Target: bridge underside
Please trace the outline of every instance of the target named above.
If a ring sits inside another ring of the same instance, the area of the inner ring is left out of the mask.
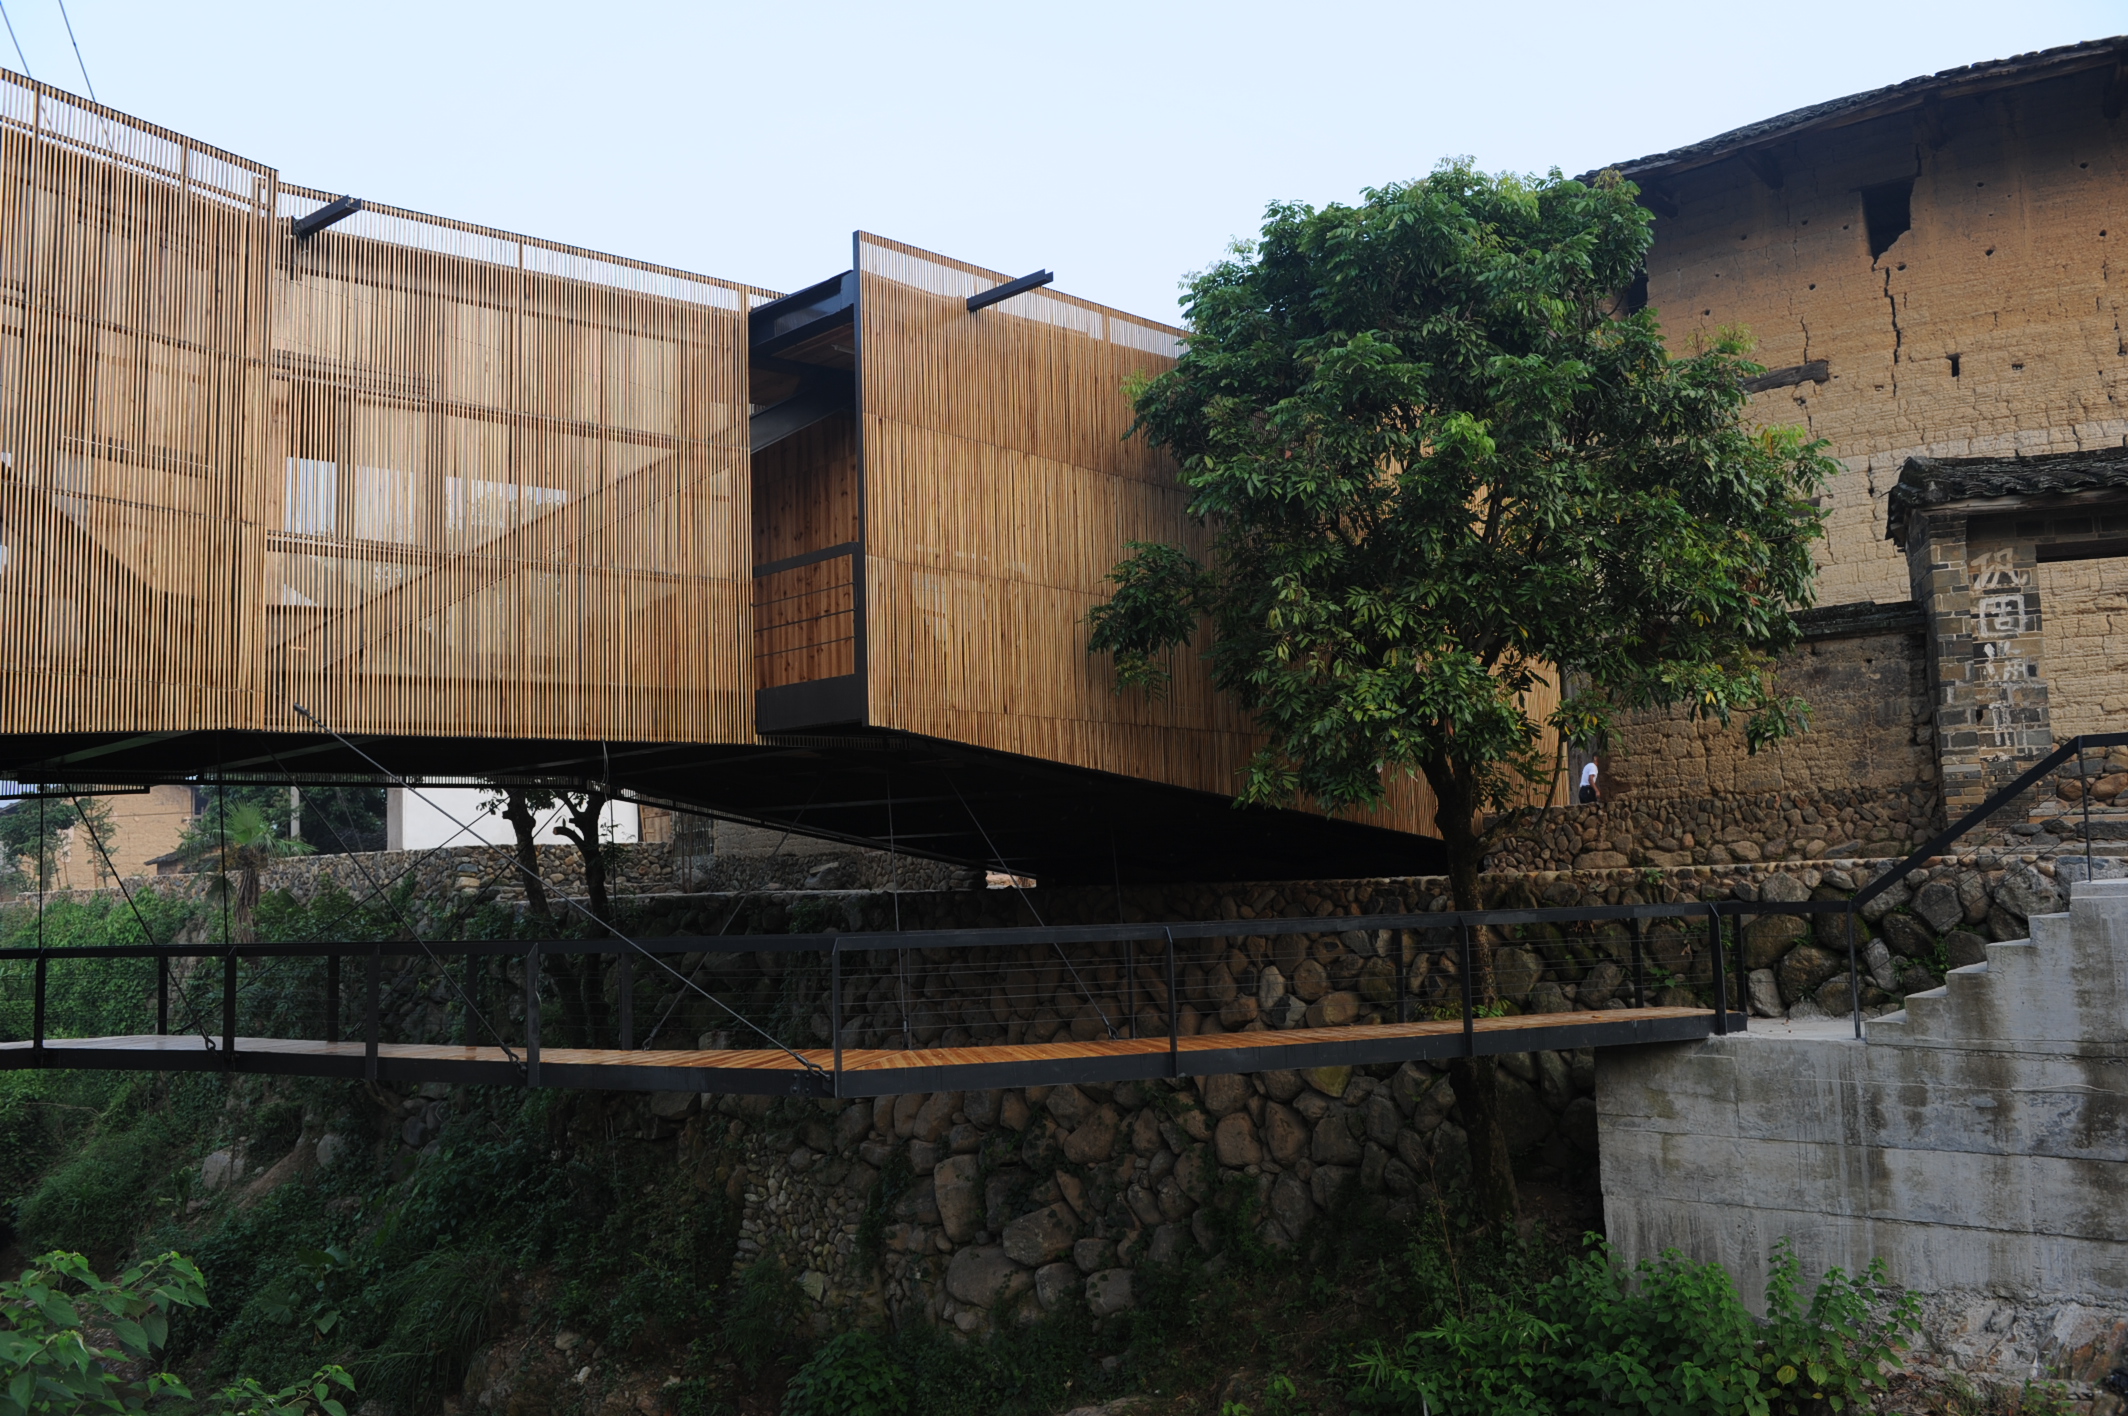
[[[1441,872],[1446,860],[1439,840],[1296,811],[1237,808],[1224,796],[906,734],[876,731],[786,738],[749,746],[366,736],[348,745],[323,735],[240,732],[0,737],[0,775],[23,781],[105,785],[218,780],[262,783],[385,782],[390,775],[443,781],[487,780],[570,787],[598,781],[634,798],[815,836],[1035,877],[1046,885],[1402,876]]]
[[[1642,1008],[1474,1019],[1468,1032],[1460,1019],[1362,1026],[1018,1045],[899,1049],[726,1050],[543,1049],[536,1057],[521,1048],[380,1043],[372,1056],[363,1043],[237,1038],[231,1051],[196,1036],[147,1035],[0,1044],[0,1071],[36,1067],[110,1070],[225,1071],[418,1083],[529,1085],[568,1088],[856,1097],[1224,1074],[1696,1040],[1715,1032],[1715,1012],[1698,1006]]]

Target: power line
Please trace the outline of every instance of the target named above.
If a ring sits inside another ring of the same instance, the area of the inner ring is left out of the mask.
[[[25,76],[34,79],[18,37],[12,26],[12,22],[5,9],[4,0],[0,0],[0,22],[4,22]]]
[[[74,31],[63,0],[57,0],[58,5],[86,87],[92,100],[97,100],[93,85],[88,75]]]

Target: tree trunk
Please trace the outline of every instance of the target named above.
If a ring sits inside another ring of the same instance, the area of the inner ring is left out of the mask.
[[[588,909],[597,922],[611,929],[611,916],[599,823],[609,798],[601,791],[592,788],[580,798],[563,797],[571,820],[558,829],[578,846],[583,868]],[[600,1046],[608,1028],[603,965],[605,955],[585,955],[573,960],[574,967],[568,970],[577,1015],[582,1021],[585,1046]]]
[[[512,826],[515,839],[515,853],[520,875],[527,893],[528,912],[536,919],[546,920],[552,917],[542,881],[538,873],[534,817],[522,789],[506,788],[503,816]]]
[[[247,944],[257,942],[256,912],[260,897],[260,868],[247,854],[238,871],[234,897],[234,942]]]
[[[506,787],[503,817],[513,826],[515,856],[527,896],[528,918],[551,931],[557,923],[538,870],[535,815],[522,789]],[[550,954],[544,956],[543,973],[554,981],[563,1012],[561,1041],[564,1045],[597,1046],[592,1019],[587,1012],[578,961],[567,956]]]
[[[1518,1217],[1519,1199],[1503,1129],[1498,1122],[1495,1064],[1489,1057],[1451,1059],[1449,1077],[1470,1143],[1474,1196],[1483,1219],[1505,1225]],[[1439,802],[1436,817],[1446,849],[1452,902],[1459,912],[1482,909],[1479,881],[1485,843],[1473,825],[1479,803],[1461,775],[1446,763],[1428,766],[1426,774]],[[1497,995],[1487,929],[1472,929],[1472,991],[1475,1005],[1490,1004]]]
[[[600,923],[610,925],[605,865],[599,831],[600,819],[608,799],[601,791],[594,789],[584,794],[581,807],[572,802],[568,807],[572,822],[562,830],[577,844],[582,859],[589,909]]]

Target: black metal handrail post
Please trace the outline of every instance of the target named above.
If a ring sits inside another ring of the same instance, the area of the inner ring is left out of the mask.
[[[1475,1057],[1475,1003],[1474,954],[1472,932],[1467,920],[1458,919],[1461,958],[1459,971],[1465,1057]]]
[[[538,993],[541,947],[535,943],[526,955],[525,973],[526,1083],[529,1088],[540,1088],[540,1010]]]
[[[1172,930],[1164,929],[1166,966],[1167,1008],[1169,1024],[1169,1043],[1170,1077],[1179,1077],[1179,1023],[1180,1003],[1177,986],[1176,948]]]
[[[238,992],[238,955],[232,947],[224,956],[222,1025],[223,1043],[223,1066],[231,1065],[235,1052]]]
[[[830,1015],[833,1071],[831,1095],[836,1098],[842,1097],[843,1063],[842,1001],[842,939],[838,936],[830,946]]]
[[[1863,1037],[1859,969],[1857,957],[1855,924],[1856,911],[1850,900],[1849,907],[1845,913],[1845,939],[1849,970],[1851,1009],[1855,1037],[1859,1040]]]
[[[372,943],[368,952],[364,1027],[365,1045],[364,1080],[375,1082],[379,1078],[382,943]]]
[[[1137,1037],[1137,989],[1135,939],[1125,939],[1124,943],[1126,988],[1127,1036],[1134,1041]]]
[[[1709,903],[1709,939],[1714,991],[1716,1003],[1714,1028],[1716,1035],[1727,1035],[1728,1029],[1729,1001],[1722,934],[1719,912]]]
[[[481,985],[480,958],[478,954],[469,952],[466,956],[466,973],[464,993],[466,1002],[466,1013],[463,1024],[463,1044],[470,1046],[479,1045],[478,1021],[482,991]]]
[[[1743,928],[1740,921],[1735,930],[1735,952],[1739,999],[1739,1012],[1745,1018],[1744,1028],[1748,1030],[1750,1013],[1749,976],[1746,966],[1748,961]]]
[[[1410,975],[1411,953],[1406,944],[1407,931],[1401,928],[1386,931],[1394,941],[1398,985],[1398,1022],[1402,1024],[1410,1021],[1409,979]]]
[[[329,1045],[340,1042],[340,1004],[342,957],[338,952],[327,954],[325,985],[325,1039]]]
[[[35,1055],[35,1065],[40,1066],[44,1065],[47,987],[47,960],[41,953],[34,962],[32,1050]]]
[[[2093,840],[2090,816],[2091,784],[2083,741],[2080,736],[2077,741],[2078,751],[2078,766],[2086,867],[2086,881],[2094,880],[2093,853]]]
[[[1631,920],[1631,961],[1634,1002],[1636,1009],[1645,1007],[1644,971],[1643,964],[1643,946],[1644,924],[1640,918],[1636,917]]]

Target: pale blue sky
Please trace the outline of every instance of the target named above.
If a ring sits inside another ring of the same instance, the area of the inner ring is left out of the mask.
[[[90,76],[105,103],[279,168],[288,180],[786,290],[847,267],[850,230],[860,227],[1012,272],[1053,267],[1062,290],[1172,320],[1178,279],[1254,229],[1267,200],[1348,200],[1363,186],[1424,173],[1443,154],[1470,154],[1488,168],[1579,170],[1672,147],[1790,108],[1969,62],[2128,31],[2128,1],[1865,5],[1084,3],[1065,6],[930,4],[489,4],[371,0],[355,5],[68,0]],[[3,0],[36,77],[81,91],[54,0]],[[0,34],[0,64],[19,66]]]

